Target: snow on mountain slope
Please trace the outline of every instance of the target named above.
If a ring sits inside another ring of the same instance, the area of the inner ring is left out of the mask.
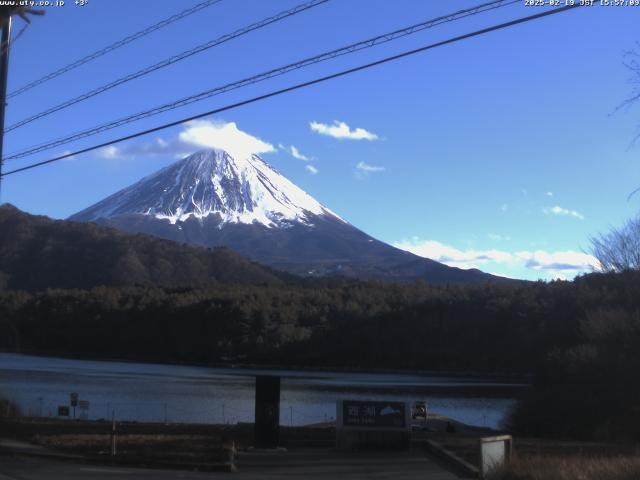
[[[313,215],[328,215],[344,221],[278,172],[256,155],[242,159],[235,159],[223,150],[211,149],[195,153],[145,178],[71,217],[72,220],[93,221],[125,214],[141,214],[169,220],[172,224],[183,222],[192,217],[200,219],[214,215],[218,216],[221,227],[228,223],[243,224],[259,224],[268,227],[285,227],[295,222],[310,226]]]

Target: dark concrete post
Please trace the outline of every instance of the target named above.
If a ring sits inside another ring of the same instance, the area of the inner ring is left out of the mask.
[[[280,388],[281,378],[274,376],[256,376],[255,404],[255,418],[254,437],[255,447],[260,448],[278,448],[279,439]]]
[[[0,44],[0,182],[2,181],[3,151],[6,98],[7,82],[9,63],[10,44],[12,20],[10,12],[8,13],[3,12],[0,16],[0,23],[2,30]]]

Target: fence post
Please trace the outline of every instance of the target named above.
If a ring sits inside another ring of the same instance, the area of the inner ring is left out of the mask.
[[[117,439],[116,430],[115,415],[115,411],[113,411],[112,414],[112,419],[111,440],[111,456],[115,457],[117,452]]]
[[[235,462],[235,456],[236,450],[235,445],[235,441],[232,441],[229,455],[230,469],[231,473],[236,471]]]

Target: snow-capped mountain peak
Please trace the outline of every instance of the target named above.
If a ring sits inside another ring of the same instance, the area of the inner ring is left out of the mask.
[[[145,178],[71,217],[78,220],[90,221],[128,214],[140,214],[168,220],[173,224],[185,221],[192,217],[199,219],[213,215],[218,216],[222,227],[225,223],[260,224],[269,227],[286,226],[294,222],[311,225],[313,215],[327,215],[343,220],[279,173],[256,155],[245,158],[233,158],[225,150],[210,149],[197,152]]]
[[[126,232],[152,235],[181,243],[212,248],[225,246],[253,260],[290,273],[306,276],[337,276],[400,281],[423,279],[433,282],[483,282],[494,278],[477,270],[466,271],[451,267],[402,251],[375,239],[343,220],[275,170],[256,155],[235,158],[222,150],[208,150],[195,153],[151,175],[74,215],[70,219],[80,221],[90,221]]]

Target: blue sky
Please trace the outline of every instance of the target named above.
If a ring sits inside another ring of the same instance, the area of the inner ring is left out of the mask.
[[[124,144],[4,178],[1,199],[29,212],[62,219],[169,163],[196,146],[203,131],[263,151],[263,158],[332,210],[366,232],[386,242],[450,264],[520,278],[536,279],[569,278],[590,267],[589,239],[637,213],[640,196],[627,201],[627,195],[640,185],[640,149],[629,147],[640,125],[640,107],[615,112],[616,106],[631,95],[630,72],[623,66],[624,54],[639,42],[640,7],[599,7],[583,8],[443,47],[333,81],[236,109],[197,124],[183,125]],[[370,0],[334,0],[134,81],[7,134],[4,152],[11,152],[335,48],[479,3],[466,1]],[[204,42],[301,3],[287,0],[226,0],[8,101],[7,125],[98,86]],[[194,0],[90,0],[86,6],[48,7],[45,17],[37,17],[12,48],[9,91],[198,2]],[[24,159],[6,162],[6,170],[303,81],[541,10],[522,3],[427,30],[403,39],[229,93]],[[17,19],[14,32],[24,25]]]

